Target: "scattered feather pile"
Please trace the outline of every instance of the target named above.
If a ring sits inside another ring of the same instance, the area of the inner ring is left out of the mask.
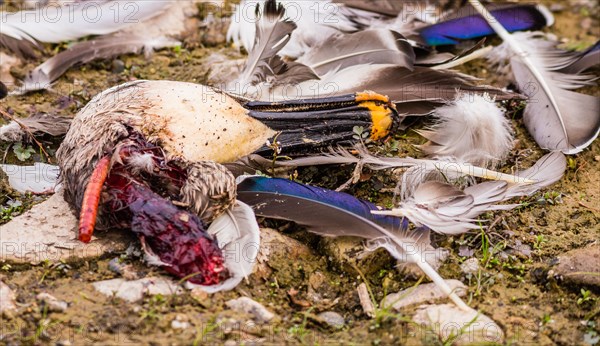
[[[296,22],[299,29],[291,35],[289,44],[281,50],[281,54],[286,57],[299,58],[317,45],[329,41],[332,36],[342,33],[351,33],[367,29],[389,29],[410,37],[412,43],[421,49],[430,52],[429,46],[446,45],[453,45],[465,40],[479,38],[493,34],[491,27],[468,6],[457,9],[448,9],[445,15],[433,4],[387,0],[370,1],[342,0],[309,2],[285,0],[280,2],[290,13],[284,18]],[[508,4],[494,7],[493,12],[510,31],[523,30],[536,30],[553,24],[553,17],[544,6]],[[255,8],[264,4],[267,0],[243,0],[235,9],[232,23],[227,34],[227,40],[231,40],[237,47],[243,47],[248,51],[254,49],[255,36],[257,31],[254,24],[259,20]]]
[[[441,103],[454,99],[457,91],[480,94],[487,92],[499,99],[514,98],[518,96],[489,86],[479,86],[475,84],[476,78],[449,70],[420,66],[415,66],[415,51],[409,42],[399,33],[384,29],[373,29],[351,33],[339,32],[316,44],[296,61],[290,62],[279,54],[289,43],[297,26],[286,18],[284,8],[273,1],[266,1],[263,13],[255,24],[257,34],[246,64],[238,78],[232,78],[232,82],[228,83],[225,89],[248,98],[262,100],[278,100],[319,97],[341,95],[367,90],[374,90],[389,97],[396,103],[400,113],[413,114],[426,114]],[[444,57],[438,63],[447,63],[454,58]]]
[[[460,308],[468,310],[468,306],[452,291],[438,273],[428,263],[425,251],[431,249],[429,233],[410,232],[405,223],[381,216],[364,214],[378,208],[367,202],[359,200],[347,194],[296,183],[282,179],[258,177],[250,177],[243,180],[238,186],[238,198],[252,206],[257,215],[288,220],[296,222],[307,227],[309,231],[326,237],[349,236],[364,238],[370,241],[370,249],[377,247],[384,247],[399,261],[415,263]]]
[[[600,132],[600,98],[570,91],[592,83],[595,77],[564,73],[559,71],[565,64],[565,58],[550,48],[548,42],[536,38],[534,34],[527,33],[512,35],[493,17],[478,0],[469,0],[478,11],[484,16],[491,26],[504,41],[504,50],[510,52],[509,57],[510,65],[515,81],[520,91],[529,98],[524,112],[523,119],[527,128],[540,147],[550,150],[560,150],[566,154],[575,154],[583,150],[595,140]]]
[[[528,184],[516,183],[509,183],[505,181],[485,182],[469,186],[462,191],[449,184],[436,181],[426,181],[413,188],[412,196],[404,199],[399,206],[388,211],[374,211],[374,213],[384,215],[394,215],[400,217],[406,217],[417,226],[425,226],[434,231],[440,233],[454,235],[464,233],[471,229],[477,229],[481,227],[476,217],[487,211],[496,210],[510,210],[518,205],[498,205],[514,197],[526,196],[554,183],[562,177],[566,169],[566,158],[561,152],[554,152],[544,156],[531,168],[521,172],[516,172],[517,176],[534,182]]]

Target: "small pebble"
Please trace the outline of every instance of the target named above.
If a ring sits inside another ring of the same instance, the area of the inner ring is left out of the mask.
[[[235,311],[246,313],[252,315],[254,320],[258,322],[268,322],[276,316],[272,312],[268,311],[264,306],[257,302],[247,297],[241,297],[226,302],[225,305],[231,309]]]
[[[327,311],[319,314],[318,317],[324,322],[328,325],[334,328],[339,329],[343,328],[345,324],[345,320],[339,313],[331,311]]]
[[[171,322],[171,328],[174,329],[186,329],[190,327],[190,323],[186,322],[179,321],[176,319]]]
[[[122,73],[125,69],[125,64],[122,60],[118,59],[114,59],[112,63],[112,73],[118,74]]]
[[[556,264],[548,274],[564,283],[573,285],[574,287],[589,286],[600,288],[600,246],[591,246],[569,251],[559,256],[555,262]]]
[[[462,257],[469,257],[473,256],[475,251],[471,248],[465,245],[461,245],[459,248],[458,255]]]
[[[119,258],[114,258],[109,262],[108,266],[109,270],[121,275],[124,278],[128,280],[134,280],[139,279],[139,275],[135,271],[131,265],[128,265],[121,263]]]
[[[581,21],[580,25],[583,30],[589,30],[592,26],[592,18],[588,17],[586,17]]]
[[[460,265],[461,271],[465,274],[473,274],[478,272],[480,268],[479,261],[477,258],[470,258],[466,260]]]
[[[38,301],[42,302],[49,312],[62,312],[66,311],[68,307],[68,303],[64,301],[59,300],[53,296],[44,292],[37,295],[36,298]]]
[[[7,312],[11,310],[16,310],[16,306],[14,302],[15,300],[15,295],[13,291],[5,284],[1,281],[0,282],[0,302],[2,302],[0,305],[0,313]]]
[[[312,273],[309,278],[309,282],[312,288],[316,290],[318,290],[325,281],[326,279],[325,275],[319,271],[315,271],[317,272]]]

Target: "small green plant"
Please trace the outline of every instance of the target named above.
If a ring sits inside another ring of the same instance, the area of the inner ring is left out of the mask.
[[[160,312],[167,301],[164,296],[160,294],[156,294],[149,299],[148,304],[148,308],[142,311],[139,318],[138,323],[140,323],[145,320],[160,320]]]
[[[366,144],[371,142],[370,141],[370,132],[365,130],[364,127],[360,126],[354,126],[353,129],[353,139],[358,140]]]
[[[569,169],[574,170],[577,168],[577,163],[576,159],[572,158],[573,157],[568,157],[567,160],[567,165]]]
[[[288,332],[288,334],[293,336],[297,338],[297,339],[301,344],[305,344],[305,338],[309,332],[307,328],[308,317],[311,312],[314,309],[311,307],[306,311],[300,314],[303,314],[302,321],[300,324],[296,324],[289,328],[287,332]]]
[[[541,326],[546,325],[551,322],[552,322],[552,318],[550,314],[544,314],[541,319]]]
[[[196,337],[191,345],[195,346],[203,344],[207,342],[206,337],[209,333],[211,333],[218,328],[218,326],[213,317],[206,325],[204,325],[202,329],[197,333]]]
[[[588,290],[586,290],[582,288],[580,291],[581,296],[577,301],[577,305],[582,305],[588,303],[592,303],[596,301],[598,299],[593,297],[592,296],[592,292]]]
[[[15,155],[19,161],[25,161],[31,158],[32,154],[35,154],[36,151],[29,145],[25,147],[23,147],[21,143],[16,143],[13,147],[13,151]]]
[[[544,236],[543,234],[538,234],[540,235],[536,235],[533,246],[534,249],[539,250],[541,249],[543,243],[547,242],[548,241]]]
[[[18,201],[9,201],[6,206],[0,206],[0,221],[10,221],[14,216],[18,215],[23,212],[23,207],[24,209],[22,202],[17,200]]]
[[[63,261],[57,262],[59,263],[55,263],[49,262],[51,261],[47,259],[42,262],[42,266],[43,272],[37,284],[42,284],[46,278],[57,274],[60,275],[66,275],[71,268],[70,266]]]
[[[592,320],[588,320],[586,324],[587,330],[585,334],[584,332],[584,343],[590,345],[597,345],[600,341],[600,335],[596,327],[596,323]]]
[[[555,191],[548,191],[543,194],[541,198],[538,199],[538,203],[543,204],[548,204],[553,205],[562,203],[562,193]]]
[[[481,238],[481,247],[482,257],[480,261],[484,266],[486,268],[491,268],[500,264],[500,260],[493,256],[505,248],[506,244],[502,242],[500,242],[492,246],[489,238],[482,226],[480,230]]]
[[[38,344],[40,342],[40,338],[49,339],[48,330],[54,326],[62,322],[62,321],[58,320],[54,321],[48,318],[48,313],[47,306],[44,306],[40,320],[38,322],[35,333],[31,338],[34,344]]]
[[[444,340],[442,340],[442,345],[445,346],[451,346],[455,344],[458,339],[466,333],[469,332],[469,328],[477,321],[479,317],[479,313],[477,313],[474,318],[459,329],[455,335],[454,331]]]

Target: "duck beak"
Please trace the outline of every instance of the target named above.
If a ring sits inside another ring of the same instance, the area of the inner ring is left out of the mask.
[[[397,128],[401,120],[395,107],[388,97],[372,92],[361,92],[359,93],[320,98],[272,102],[256,101],[247,102],[243,106],[249,110],[249,115],[263,123],[279,133],[270,141],[277,146],[277,150],[286,154],[305,154],[316,149],[340,143],[357,141],[357,132],[354,127],[362,127],[364,135],[360,135],[361,139],[378,140],[384,138]],[[256,152],[265,155],[273,150],[273,146],[265,146]]]

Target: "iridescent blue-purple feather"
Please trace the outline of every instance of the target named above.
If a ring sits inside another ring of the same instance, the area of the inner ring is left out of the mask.
[[[427,45],[433,46],[458,44],[460,41],[484,37],[495,33],[483,17],[478,14],[474,9],[469,7],[462,10],[467,14],[459,18],[450,19],[419,29],[418,32]],[[551,24],[551,18],[546,10],[540,10],[540,7],[533,5],[517,5],[495,9],[491,11],[494,16],[509,32],[529,30],[536,30]]]
[[[404,229],[408,228],[408,223],[407,219],[388,216],[375,215],[370,212],[373,210],[380,210],[376,205],[367,201],[361,200],[349,194],[318,187],[297,183],[290,180],[277,178],[255,177],[249,177],[238,185],[238,192],[268,192],[298,197],[318,202],[339,208],[366,219],[379,225],[385,228],[393,230]]]

